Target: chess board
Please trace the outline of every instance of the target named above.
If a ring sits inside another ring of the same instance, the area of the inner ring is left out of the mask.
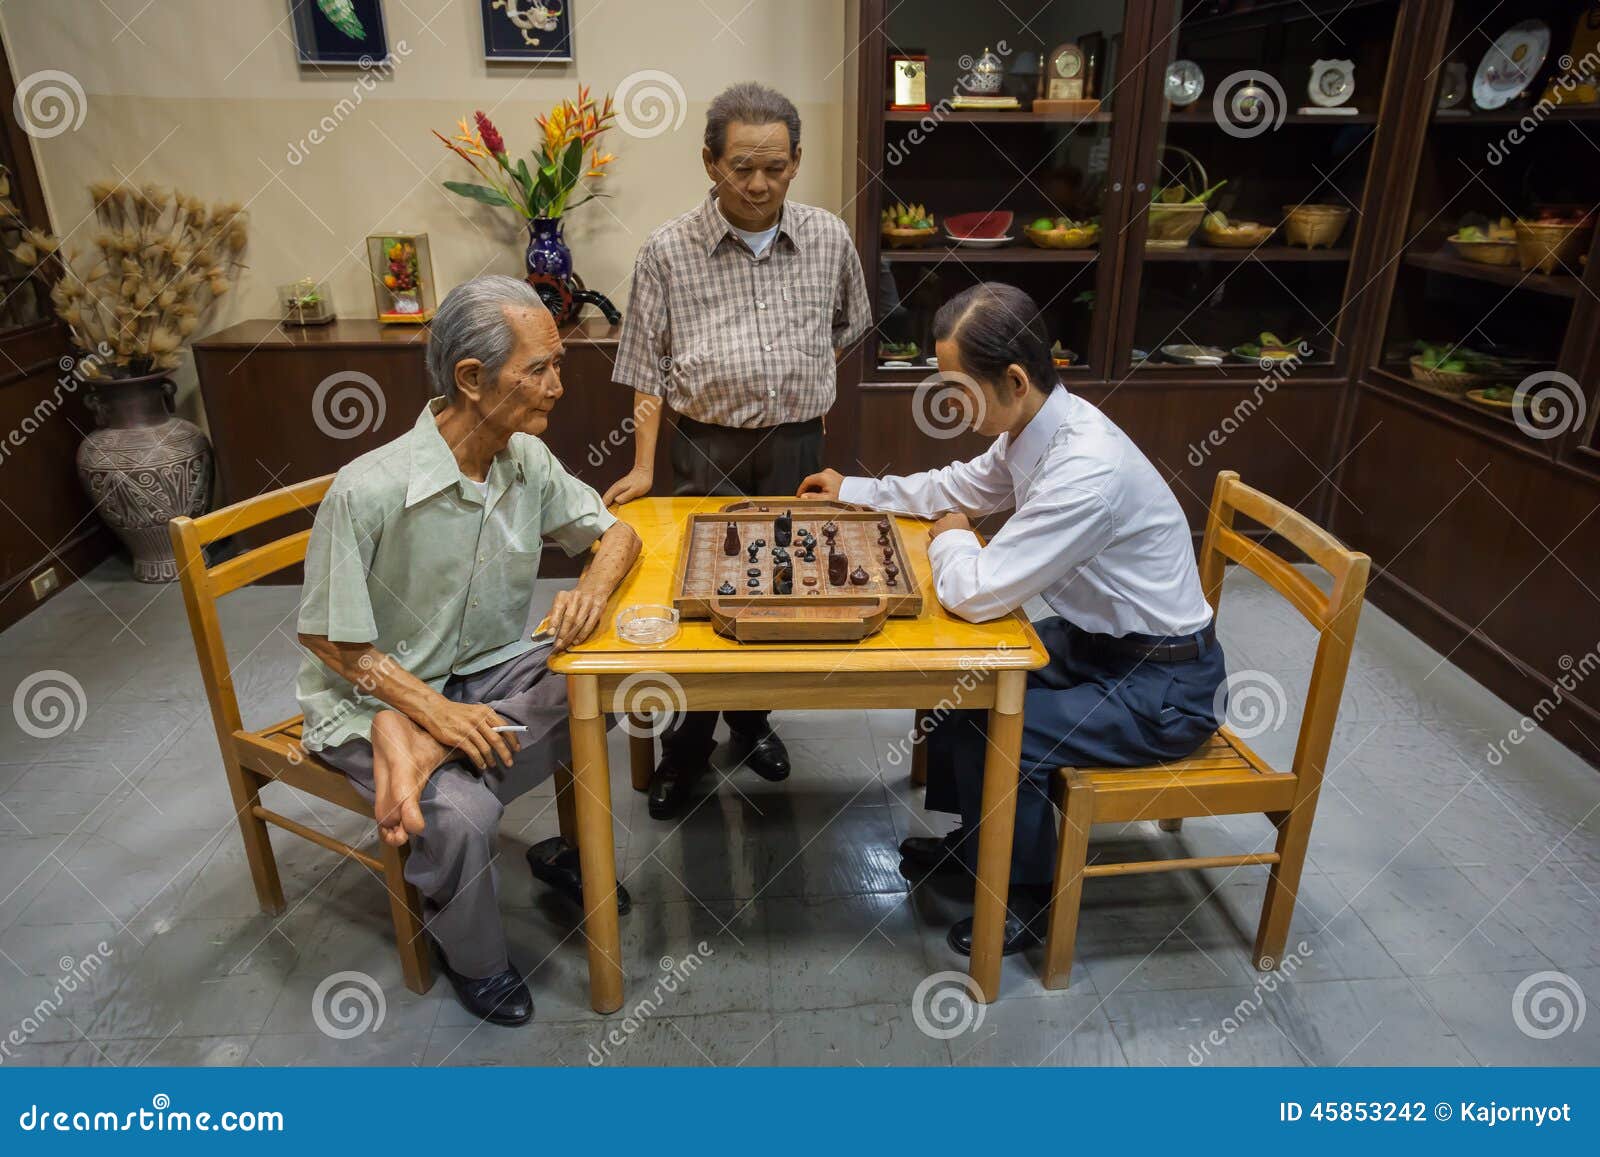
[[[923,608],[919,582],[892,516],[864,507],[836,502],[798,499],[763,503],[737,501],[716,512],[691,515],[684,535],[674,577],[674,604],[683,619],[710,619],[719,634],[744,642],[860,640],[878,630],[888,616],[917,617]],[[828,525],[835,527],[831,549],[845,555],[844,581],[830,571]],[[779,549],[787,551],[790,586],[788,593],[779,593],[783,555],[774,556]],[[779,548],[778,520],[790,516],[790,545]],[[804,542],[816,542],[807,560]],[[727,553],[736,536],[738,553]]]

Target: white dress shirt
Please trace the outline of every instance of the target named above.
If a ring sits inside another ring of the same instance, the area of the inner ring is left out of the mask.
[[[1190,528],[1170,487],[1134,443],[1099,409],[1057,386],[1015,442],[1005,433],[980,457],[909,477],[846,478],[839,498],[927,519],[955,509],[975,518],[1012,506],[1016,512],[986,546],[970,531],[946,531],[928,548],[937,597],[944,608],[972,622],[996,618],[1040,594],[1055,613],[1085,631],[1101,634],[1187,635],[1203,629],[1213,617],[1200,585]]]

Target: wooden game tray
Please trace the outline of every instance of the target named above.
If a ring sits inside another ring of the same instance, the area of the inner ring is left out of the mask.
[[[673,603],[683,619],[710,619],[717,634],[743,642],[857,641],[877,631],[888,616],[915,617],[922,612],[920,585],[893,517],[868,507],[828,500],[797,499],[765,503],[743,500],[731,503],[717,512],[691,515],[682,542],[673,580]],[[789,548],[794,572],[793,595],[772,595],[774,519],[790,510],[796,544]],[[821,527],[831,519],[838,527],[837,546],[847,554],[849,571],[861,566],[870,576],[866,585],[831,585],[827,573],[827,548]],[[887,585],[876,523],[887,519],[889,544],[899,571],[895,587]],[[797,547],[801,528],[810,528],[818,541],[815,563],[802,562]],[[723,553],[726,526],[732,521],[738,529],[742,550],[734,557]],[[761,585],[752,591],[745,585],[751,565],[760,570]],[[752,565],[746,547],[757,538],[767,542]],[[726,579],[739,593],[723,596],[716,591]],[[804,586],[807,576],[817,580],[813,587]]]

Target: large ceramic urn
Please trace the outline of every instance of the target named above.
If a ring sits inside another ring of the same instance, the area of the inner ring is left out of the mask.
[[[98,379],[89,384],[87,401],[99,427],[87,435],[77,453],[78,474],[99,515],[131,551],[135,577],[142,582],[169,582],[177,578],[177,568],[168,533],[168,521],[179,515],[198,516],[209,504],[212,481],[212,449],[199,427],[173,414],[170,407],[176,388],[164,374],[132,378]]]

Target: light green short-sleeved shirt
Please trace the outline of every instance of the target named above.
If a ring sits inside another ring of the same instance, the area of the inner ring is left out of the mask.
[[[464,475],[434,421],[445,400],[437,397],[425,409],[410,432],[342,467],[318,510],[307,551],[297,631],[347,643],[368,643],[436,690],[452,675],[471,675],[530,650],[529,618],[544,536],[552,537],[570,556],[583,552],[616,521],[593,489],[570,475],[539,438],[516,433],[488,471],[488,502]],[[317,750],[370,734],[372,716],[385,707],[359,679],[354,685],[308,654],[298,672],[297,695],[305,716],[304,747]]]

